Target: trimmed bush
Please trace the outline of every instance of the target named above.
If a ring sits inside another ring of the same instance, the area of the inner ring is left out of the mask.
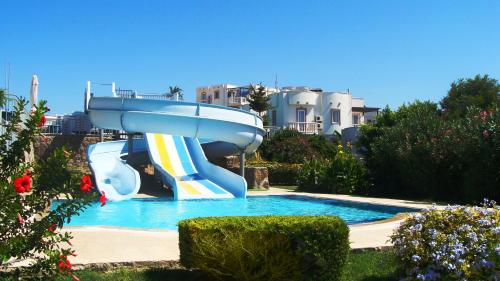
[[[500,268],[500,210],[495,203],[486,201],[482,207],[449,206],[444,210],[429,209],[409,218],[396,230],[391,239],[394,244],[401,269],[408,278],[403,280],[498,280]]]
[[[200,269],[216,280],[340,280],[345,266],[349,250],[348,229],[347,224],[338,217],[330,216],[260,216],[256,217],[229,217],[197,218],[179,221],[179,236],[180,258],[181,264],[187,267]]]

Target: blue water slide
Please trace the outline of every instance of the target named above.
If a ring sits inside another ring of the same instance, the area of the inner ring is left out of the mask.
[[[163,181],[173,187],[175,198],[179,200],[207,198],[246,197],[246,182],[242,177],[210,163],[207,159],[198,139],[203,139],[203,144],[211,155],[225,155],[234,150],[249,153],[255,151],[262,141],[264,132],[261,119],[252,113],[232,108],[196,103],[160,100],[135,99],[116,97],[92,97],[88,104],[88,113],[93,124],[100,128],[145,133],[145,143],[151,160],[156,169],[161,173]],[[121,161],[116,152],[107,154],[109,157],[102,155],[98,156],[92,155],[99,150],[89,150],[89,159],[99,190],[105,190],[115,195],[111,200],[123,200],[133,196],[138,192],[137,184],[140,180],[138,174],[130,171],[131,167]],[[114,152],[120,149],[103,145],[102,150],[109,149]],[[105,167],[112,156],[116,164]],[[125,153],[123,147],[120,153]],[[116,192],[108,191],[114,188]]]
[[[140,178],[138,172],[128,164],[122,157],[128,155],[128,145],[127,141],[110,141],[108,142],[102,142],[88,146],[87,151],[87,159],[89,166],[95,177],[99,191],[104,192],[107,198],[116,201],[132,198],[138,191],[140,187]],[[133,147],[136,152],[148,150],[144,140],[134,140]]]

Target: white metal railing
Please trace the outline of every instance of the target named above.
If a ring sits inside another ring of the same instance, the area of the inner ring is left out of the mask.
[[[118,92],[117,95],[118,97],[127,98],[145,99],[160,100],[173,100],[173,97],[169,96],[171,95],[159,94],[141,94],[134,92]]]
[[[246,102],[246,98],[244,97],[229,97],[228,99],[228,103],[231,104],[236,104],[240,105],[244,102]]]
[[[281,130],[281,128],[276,126],[264,126],[264,129],[266,133],[266,137],[272,137],[274,134],[280,130]]]
[[[300,133],[307,134],[317,134],[318,132],[318,124],[320,123],[314,122],[289,122],[287,128],[299,131]]]

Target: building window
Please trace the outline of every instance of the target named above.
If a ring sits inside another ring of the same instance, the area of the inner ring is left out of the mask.
[[[219,94],[220,94],[219,90],[215,90],[214,93],[214,99],[219,99]]]
[[[297,109],[296,112],[296,122],[306,122],[306,109],[302,108],[301,109]]]
[[[361,121],[361,115],[359,114],[353,114],[352,117],[352,121],[353,125],[360,125]]]
[[[331,109],[331,122],[334,123],[338,123],[338,125],[341,125],[341,114],[340,109]]]
[[[277,122],[277,114],[276,110],[272,110],[272,115],[271,124],[272,126],[276,126]]]
[[[201,95],[201,100],[202,102],[206,102],[207,98],[207,96],[206,92],[202,92]]]

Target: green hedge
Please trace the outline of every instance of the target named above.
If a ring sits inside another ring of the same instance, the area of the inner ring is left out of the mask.
[[[256,217],[219,217],[190,219],[179,222],[179,235],[180,261],[185,267],[201,269],[216,280],[340,280],[345,266],[349,250],[348,227],[346,223],[338,217],[330,216],[260,216]]]
[[[272,162],[260,161],[250,162],[249,161],[248,166],[255,167],[264,167],[268,168],[268,178],[270,186],[283,185],[297,185],[298,179],[302,168],[302,164],[293,164]]]

